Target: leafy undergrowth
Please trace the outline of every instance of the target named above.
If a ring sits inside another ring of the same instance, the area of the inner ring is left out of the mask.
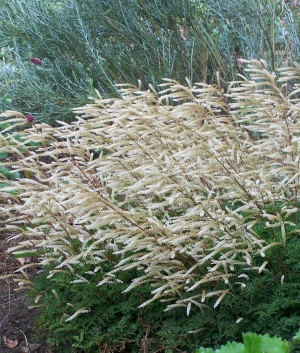
[[[236,287],[230,295],[225,297],[218,308],[212,310],[213,300],[202,311],[192,310],[187,317],[185,308],[177,308],[164,312],[165,303],[156,301],[143,308],[138,308],[141,303],[151,297],[151,286],[147,283],[129,292],[123,293],[128,283],[137,276],[134,270],[122,272],[118,279],[124,283],[110,283],[98,288],[97,284],[103,280],[102,271],[88,275],[93,268],[89,266],[76,268],[75,273],[62,271],[51,278],[51,287],[48,278],[51,267],[45,268],[44,272],[36,278],[34,289],[31,293],[32,298],[43,293],[39,303],[44,305],[36,325],[50,328],[47,334],[48,342],[56,346],[56,352],[84,352],[88,353],[101,352],[175,352],[180,351],[193,352],[198,346],[219,347],[229,341],[240,341],[243,332],[250,332],[280,336],[290,341],[295,331],[300,327],[300,267],[298,261],[300,254],[300,245],[298,239],[294,237],[278,255],[278,249],[270,250],[265,257],[274,268],[279,268],[278,257],[285,261],[288,275],[282,279],[282,273],[274,274],[270,272],[250,275],[245,288]],[[90,280],[84,283],[75,283],[82,274]],[[78,311],[82,314],[75,317],[71,315]]]
[[[51,288],[49,288],[49,268],[45,268],[44,273],[35,279],[35,290],[30,294],[34,297],[41,292],[45,293],[39,303],[45,305],[36,323],[38,327],[47,327],[49,330],[47,334],[48,342],[56,346],[55,352],[129,352],[171,352],[181,350],[192,352],[201,342],[202,336],[198,338],[190,332],[202,318],[195,312],[188,318],[185,310],[176,309],[168,312],[164,312],[164,303],[154,302],[143,308],[138,308],[143,302],[151,297],[151,288],[149,284],[144,284],[141,288],[133,290],[127,293],[123,293],[129,283],[137,275],[134,270],[123,273],[118,279],[124,283],[111,283],[100,287],[96,286],[103,278],[103,273],[99,272],[95,275],[90,276],[89,283],[83,286],[79,283],[72,283],[84,272],[92,269],[87,267],[76,269],[76,274],[63,272],[52,278]],[[89,314],[79,315],[74,318],[71,314],[80,309],[81,314],[86,309]]]

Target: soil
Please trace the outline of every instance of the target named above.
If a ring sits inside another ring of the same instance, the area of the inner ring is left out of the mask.
[[[32,299],[28,297],[26,291],[18,291],[18,284],[14,282],[13,277],[9,277],[22,265],[16,259],[12,259],[11,255],[6,252],[7,248],[13,244],[7,244],[8,237],[5,233],[0,233],[0,353],[30,353],[34,352],[41,353],[54,353],[54,349],[46,344],[43,334],[43,328],[37,329],[34,324],[35,319],[38,314],[38,309],[31,309],[29,308],[32,303]],[[30,277],[36,275],[37,269],[31,267],[27,274]]]

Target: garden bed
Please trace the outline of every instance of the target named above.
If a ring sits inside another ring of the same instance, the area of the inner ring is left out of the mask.
[[[29,353],[35,352],[42,353],[55,353],[52,349],[48,347],[43,338],[43,328],[38,329],[33,325],[39,309],[29,309],[32,299],[30,299],[25,291],[16,291],[18,285],[14,282],[12,278],[0,279],[0,349],[1,353],[12,353],[16,352]],[[6,253],[7,247],[7,240],[8,236],[0,232],[0,276],[5,276],[11,274],[18,269],[21,265],[17,260],[12,259],[11,255]],[[36,275],[37,269],[33,268],[28,271],[28,275],[32,276]]]

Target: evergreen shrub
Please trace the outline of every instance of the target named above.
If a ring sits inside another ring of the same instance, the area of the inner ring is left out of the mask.
[[[213,82],[215,71],[219,71],[224,83],[236,79],[236,72],[242,72],[236,59],[243,58],[264,58],[272,69],[299,60],[300,51],[298,27],[295,23],[297,12],[292,13],[289,7],[282,0],[233,0],[229,1],[201,0],[153,0],[149,1],[137,0],[108,1],[104,0],[66,0],[62,1],[44,0],[10,1],[0,0],[0,42],[5,50],[2,55],[3,68],[0,61],[0,110],[11,109],[21,111],[26,115],[33,114],[39,122],[43,121],[54,124],[56,120],[69,121],[73,119],[72,108],[87,103],[87,96],[94,96],[94,88],[98,89],[104,96],[116,96],[115,84],[126,82],[136,85],[137,79],[141,80],[143,89],[147,89],[149,82],[157,87],[162,77],[174,79],[183,84],[186,76],[193,82]]]
[[[8,184],[0,192],[6,192],[7,201],[2,207],[5,226],[14,232],[12,239],[19,243],[9,250],[19,257],[35,254],[45,272],[34,285],[25,270],[36,263],[27,264],[20,270],[22,278],[16,278],[23,288],[35,288],[38,292],[37,303],[48,305],[41,317],[54,331],[51,340],[58,344],[59,332],[72,331],[73,345],[86,349],[90,346],[85,337],[93,337],[93,345],[121,348],[124,341],[149,337],[155,342],[161,337],[161,345],[157,349],[187,349],[186,336],[194,347],[223,345],[229,340],[240,340],[241,333],[250,329],[258,333],[278,334],[287,340],[299,325],[299,195],[299,106],[299,87],[300,69],[298,65],[269,72],[264,60],[244,62],[249,79],[243,76],[239,82],[232,82],[227,93],[219,85],[197,84],[184,86],[173,80],[165,80],[159,93],[152,87],[146,91],[130,85],[119,85],[120,98],[103,99],[99,97],[89,104],[74,111],[79,115],[76,122],[55,127],[45,124],[34,124],[23,132],[27,138],[15,139],[17,132],[6,130],[12,145],[4,141],[0,152],[13,153],[26,150],[21,159],[7,160],[2,164],[20,174],[29,169],[32,175],[14,180],[4,180]],[[144,314],[151,322],[152,331],[147,334],[135,320]],[[94,333],[95,326],[101,324],[109,314],[111,332],[106,325]],[[116,333],[125,322],[126,332],[118,337]],[[119,298],[122,291],[125,302],[111,301],[111,297]],[[21,125],[26,118],[18,116],[13,120]],[[141,342],[134,341],[133,346],[142,350]],[[28,141],[34,142],[40,146],[28,146]],[[104,293],[103,297],[97,301],[97,293]],[[80,292],[90,294],[80,298]],[[108,305],[97,306],[101,302],[112,304]],[[125,304],[133,302],[133,309]],[[169,334],[171,342],[165,342]]]

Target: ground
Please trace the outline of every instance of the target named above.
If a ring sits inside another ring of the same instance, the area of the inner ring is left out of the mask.
[[[32,299],[30,299],[25,291],[16,291],[18,284],[14,282],[12,277],[3,278],[17,270],[21,265],[16,259],[12,259],[11,255],[6,252],[8,245],[8,237],[5,233],[0,233],[0,353],[30,353],[34,352],[41,353],[54,353],[54,348],[48,347],[43,338],[43,331],[45,328],[36,329],[34,325],[34,321],[38,313],[38,309],[29,309]],[[32,268],[28,270],[28,276],[35,276],[37,269]]]

